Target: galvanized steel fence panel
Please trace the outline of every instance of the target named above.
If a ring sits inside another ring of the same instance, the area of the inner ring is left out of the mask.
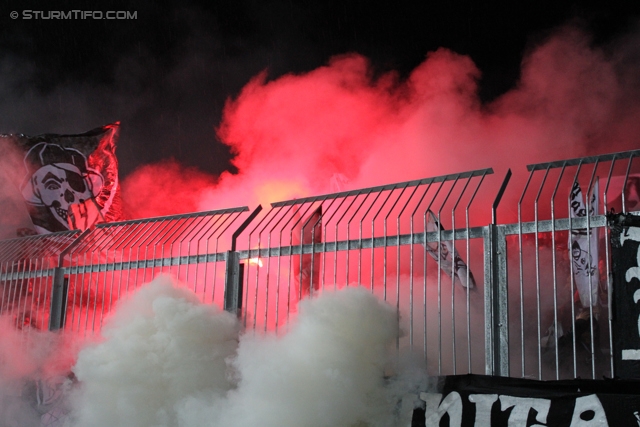
[[[58,328],[82,334],[100,330],[104,318],[118,300],[161,273],[170,273],[207,304],[216,304],[237,314],[248,331],[282,333],[297,316],[299,301],[323,292],[348,286],[360,286],[395,307],[400,322],[396,344],[398,354],[420,355],[430,375],[476,373],[549,379],[612,376],[611,266],[606,215],[611,209],[624,212],[640,210],[640,166],[634,160],[640,153],[635,151],[531,165],[523,190],[500,210],[512,216],[503,223],[497,221],[498,206],[511,176],[510,170],[502,182],[494,180],[492,168],[276,203],[263,212],[261,206],[249,213],[248,207],[105,224],[81,234],[73,232],[0,241],[0,313],[20,330]],[[588,296],[576,290],[585,288],[575,272],[589,271]],[[576,251],[576,240],[598,236],[583,252]],[[599,200],[593,211],[589,210],[591,195]],[[597,290],[592,285],[595,274],[600,274]],[[578,203],[577,193],[590,196]]]
[[[1,289],[0,316],[11,323],[19,330],[26,331],[33,329],[45,330],[49,329],[49,317],[53,280],[58,263],[60,254],[74,242],[80,233],[75,231],[25,237],[0,241],[0,285]]]
[[[484,228],[470,225],[470,213],[485,177],[493,173],[491,169],[480,170],[377,187],[274,203],[266,213],[240,236],[238,242],[246,248],[238,252],[244,271],[241,317],[246,328],[255,332],[282,331],[297,314],[299,301],[308,296],[347,286],[361,286],[395,307],[401,322],[396,345],[399,351],[421,354],[432,374],[494,371],[485,358],[485,336],[493,327],[492,320],[485,317],[484,298],[485,278]],[[447,252],[459,254],[455,261],[445,266]],[[477,285],[474,290],[461,284],[473,281],[474,276]],[[460,268],[460,261],[466,263],[467,269]]]
[[[611,356],[612,341],[611,292],[611,267],[606,212],[638,210],[637,186],[630,185],[632,178],[640,179],[640,165],[632,160],[640,155],[638,150],[628,152],[528,165],[529,175],[518,202],[516,223],[502,225],[508,248],[510,361],[511,365],[510,375],[540,379],[585,378],[598,378],[615,375]],[[577,280],[585,280],[590,288],[588,295],[579,291]],[[582,248],[574,242],[580,236],[587,241],[593,237],[593,243]],[[597,206],[594,210],[589,209],[590,200]],[[581,196],[584,202],[582,207],[579,202]],[[575,213],[582,208],[582,215]]]
[[[92,332],[100,329],[105,316],[122,297],[162,273],[170,274],[196,294],[203,303],[224,306],[225,264],[232,239],[231,235],[248,215],[248,207],[239,208],[105,224],[100,224],[94,229],[86,232],[62,254],[67,280],[68,294],[64,326],[66,330],[82,333]]]

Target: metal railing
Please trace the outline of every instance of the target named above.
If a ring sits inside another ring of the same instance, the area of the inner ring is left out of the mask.
[[[470,226],[470,211],[486,177],[494,172],[490,169],[474,171],[295,200],[273,203],[271,209],[241,235],[238,240],[248,248],[239,252],[239,259],[244,261],[243,301],[241,314],[245,326],[255,331],[280,331],[297,311],[297,303],[307,296],[346,286],[362,286],[396,308],[402,328],[395,346],[421,353],[434,373],[466,371],[482,370],[491,359],[485,360],[483,348],[485,334],[492,335],[492,318],[486,318],[482,308],[477,311],[469,308],[481,306],[486,279],[483,275],[487,261],[483,243],[484,227]]]
[[[614,368],[610,350],[613,346],[611,306],[611,268],[609,236],[606,214],[611,211],[622,212],[640,210],[636,205],[640,200],[635,193],[639,187],[632,185],[640,170],[640,165],[632,161],[640,155],[640,150],[529,165],[529,175],[517,203],[517,223],[501,225],[501,238],[506,240],[509,287],[509,347],[512,365],[509,375],[545,379],[613,376]],[[582,247],[576,242],[583,238]]]
[[[427,372],[437,375],[474,373],[547,379],[613,376],[611,357],[610,264],[605,212],[610,210],[635,211],[640,199],[632,182],[640,173],[633,161],[639,151],[531,165],[523,190],[515,196],[508,193],[511,171],[501,180],[486,169],[275,203],[265,210],[241,208],[105,224],[83,233],[69,232],[0,242],[0,282],[3,294],[0,314],[14,316],[18,328],[60,329],[81,334],[97,331],[117,300],[162,272],[171,274],[208,304],[215,304],[238,315],[247,331],[281,333],[298,314],[298,303],[308,297],[345,286],[361,286],[396,308],[399,321],[396,348],[399,354],[410,353],[423,358]],[[576,273],[586,269],[601,274],[594,291],[576,292],[585,287]],[[600,235],[581,257],[571,251],[577,242]],[[583,202],[581,216],[576,194],[596,195],[602,202],[589,209],[590,198]],[[599,252],[601,265],[583,261]],[[508,220],[498,223],[497,213]]]
[[[2,264],[3,274],[1,281],[10,301],[5,302],[3,313],[21,303],[19,295],[28,294],[26,282],[38,286],[37,312],[48,318],[48,329],[63,329],[80,333],[93,332],[100,329],[105,316],[121,297],[161,273],[171,274],[183,285],[189,288],[205,303],[224,306],[226,262],[232,239],[231,235],[248,216],[248,207],[121,222],[101,224],[81,234],[77,232],[63,233],[18,239],[0,243],[0,259],[7,260]],[[37,328],[46,329],[40,322]]]
[[[46,330],[50,327],[49,323],[52,289],[59,255],[75,241],[80,233],[76,231],[72,231],[46,235],[32,236],[8,240],[0,241],[0,285],[1,289],[0,316],[10,316],[17,329],[27,331],[33,328]]]

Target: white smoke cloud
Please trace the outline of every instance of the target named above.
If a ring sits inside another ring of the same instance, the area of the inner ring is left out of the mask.
[[[237,319],[213,306],[202,305],[191,292],[174,287],[168,277],[160,276],[119,307],[103,329],[103,341],[83,349],[73,370],[80,382],[72,396],[73,410],[69,418],[71,426],[223,426],[227,427],[253,425],[270,426],[395,426],[397,415],[396,407],[406,389],[385,378],[391,366],[389,357],[398,329],[395,311],[362,288],[350,288],[302,302],[298,319],[284,336],[263,336],[248,332],[240,336]]]
[[[57,413],[60,408],[53,408],[58,402],[50,391],[62,390],[61,384],[68,382],[66,378],[78,349],[79,340],[49,332],[16,328],[15,321],[11,316],[1,316],[0,321],[0,425],[10,427],[37,427],[42,425],[42,415],[48,412]]]
[[[25,172],[21,157],[11,145],[0,142],[0,157],[1,161],[0,174],[0,219],[0,240],[5,239],[9,239],[17,237],[17,230],[21,228],[33,227],[25,205],[24,200],[18,188],[18,184],[21,180]]]
[[[225,359],[234,353],[237,343],[237,324],[234,318],[213,306],[199,304],[196,297],[184,290],[173,287],[168,277],[160,276],[120,306],[103,330],[104,341],[80,351],[77,363],[73,369],[81,385],[74,399],[73,426],[108,426],[119,425],[142,426],[176,426],[176,405],[183,397],[205,392],[212,396],[223,394],[230,388]]]

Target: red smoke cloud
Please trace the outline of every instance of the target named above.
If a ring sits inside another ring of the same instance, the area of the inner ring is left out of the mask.
[[[142,166],[127,178],[122,195],[127,210],[126,214],[133,218],[144,218],[177,214],[189,212],[196,212],[199,208],[198,203],[204,190],[215,186],[217,179],[194,168],[186,168],[173,159],[169,159],[155,164]]]
[[[375,78],[366,58],[354,53],[332,58],[327,65],[301,75],[287,75],[269,82],[264,72],[249,82],[235,99],[228,100],[222,121],[217,129],[219,138],[233,149],[238,174],[224,173],[217,182],[193,171],[189,173],[172,163],[144,167],[128,178],[125,184],[124,200],[130,204],[132,194],[147,206],[130,210],[138,215],[147,215],[213,209],[244,205],[252,206],[285,199],[490,167],[500,176],[510,167],[521,176],[526,176],[524,164],[623,150],[633,148],[640,134],[638,93],[640,89],[634,78],[634,35],[606,49],[593,47],[585,34],[574,28],[564,28],[524,57],[519,85],[490,104],[482,104],[478,96],[478,83],[481,73],[470,58],[444,49],[429,53],[424,61],[404,81],[392,72]],[[145,181],[152,182],[153,191],[143,191]]]

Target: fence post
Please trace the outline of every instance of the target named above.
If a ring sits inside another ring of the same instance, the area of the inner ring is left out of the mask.
[[[54,268],[54,273],[51,300],[49,322],[49,331],[63,329],[66,315],[68,287],[68,279],[65,278],[64,257],[74,248],[83,241],[86,236],[91,233],[92,229],[90,228],[78,235],[73,242],[62,251],[58,256],[58,267]]]
[[[239,253],[235,251],[227,251],[227,256],[225,274],[224,310],[236,315],[241,314],[242,304],[242,298],[243,274],[244,270],[240,264]]]
[[[485,352],[486,356],[485,371],[486,375],[509,376],[509,346],[507,268],[507,260],[506,241],[504,227],[493,224],[489,224],[483,231],[484,242],[485,298]]]
[[[64,323],[66,310],[66,305],[68,285],[68,279],[64,278],[65,273],[65,269],[57,266],[54,270],[53,284],[52,289],[49,322],[49,331],[53,331],[61,329],[64,327]]]
[[[240,258],[239,254],[236,250],[236,245],[238,237],[257,216],[262,211],[262,206],[258,205],[256,208],[238,228],[232,235],[231,244],[231,248],[227,253],[225,275],[224,311],[225,310],[239,316],[241,312],[242,306],[244,267],[240,265]]]

